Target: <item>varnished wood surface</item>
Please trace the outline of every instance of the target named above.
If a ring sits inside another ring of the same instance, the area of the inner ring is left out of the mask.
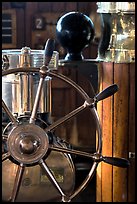
[[[112,131],[113,131],[112,127],[113,117],[113,96],[112,96],[103,100],[103,119],[102,123],[103,123],[102,129],[103,139],[102,154],[105,156],[109,156],[111,157],[113,153],[112,150],[112,139],[113,135]],[[112,199],[112,186],[108,185],[112,182],[112,166],[108,164],[104,163],[102,163],[102,202],[110,202]],[[103,85],[103,89],[107,88],[109,85],[113,84],[113,68],[112,63],[103,63],[103,78],[102,83]]]
[[[130,64],[129,71],[129,79],[131,83],[130,82],[129,90],[130,94],[129,103],[129,114],[130,112],[129,119],[129,133],[128,144],[129,144],[128,148],[129,152],[134,153],[135,153],[135,64]],[[135,158],[130,158],[130,167],[128,171],[128,202],[135,202]]]
[[[98,103],[98,110],[101,110],[101,120],[103,135],[103,145],[102,154],[105,156],[109,156],[120,157],[128,159],[132,164],[127,168],[122,168],[102,163],[100,168],[97,170],[97,202],[135,202],[135,159],[129,159],[129,151],[134,152],[135,150],[135,130],[134,132],[135,124],[135,64],[128,64],[120,63],[122,64],[108,63],[102,63],[102,71],[100,74],[102,78],[100,89],[104,89],[108,85],[115,83],[117,84],[119,88],[118,92],[114,94],[115,95],[105,100],[104,99],[102,103]],[[98,175],[98,171],[99,173],[100,177]]]
[[[96,202],[101,202],[102,200],[102,162],[100,162],[97,169],[96,178]],[[102,82],[103,78],[102,76],[103,74],[103,68],[102,64],[99,64],[98,66],[99,82],[99,90],[98,90],[100,93],[103,89],[103,82],[102,84],[103,80]],[[97,110],[99,115],[101,126],[103,122],[103,101],[100,101],[99,105],[97,105]],[[97,145],[97,140],[96,143]]]
[[[115,96],[114,97],[114,112],[113,133],[113,156],[119,157],[128,158],[128,131],[129,125],[128,127],[129,117],[129,69],[129,65],[127,64],[114,64],[114,82],[119,86],[119,90]],[[126,202],[127,200],[127,177],[128,169],[119,168],[117,167],[113,167],[113,202]]]

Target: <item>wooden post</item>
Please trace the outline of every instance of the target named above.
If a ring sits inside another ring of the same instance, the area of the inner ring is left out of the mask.
[[[96,202],[122,202],[135,201],[135,171],[135,167],[134,158],[133,161],[130,161],[129,155],[129,149],[133,149],[131,150],[134,151],[134,146],[133,142],[135,137],[135,133],[132,130],[135,124],[134,121],[135,108],[134,99],[134,94],[132,93],[135,90],[134,85],[135,80],[134,75],[135,71],[135,65],[127,63],[128,64],[120,63],[121,64],[109,63],[104,62],[100,64],[101,68],[99,69],[100,79],[100,91],[104,89],[108,86],[114,83],[118,85],[119,89],[117,93],[110,97],[105,99],[101,102],[99,102],[97,107],[99,115],[101,119],[102,131],[103,144],[102,149],[102,155],[107,156],[127,158],[131,163],[131,167],[130,165],[129,168],[122,168],[110,165],[102,162],[99,166],[97,170],[97,179]],[[131,186],[131,182],[130,175],[132,178],[132,192],[130,188]],[[130,121],[130,120],[132,120],[132,125]]]

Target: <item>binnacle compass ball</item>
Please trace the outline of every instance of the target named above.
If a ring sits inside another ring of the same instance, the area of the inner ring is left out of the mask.
[[[95,34],[94,25],[91,19],[86,15],[82,13],[73,11],[74,12],[69,12],[64,15],[58,20],[56,28],[56,36],[58,41],[62,46],[63,48],[67,50],[68,53],[65,59],[70,60],[79,60],[83,59],[83,57],[81,53],[84,48],[87,47],[92,40]]]

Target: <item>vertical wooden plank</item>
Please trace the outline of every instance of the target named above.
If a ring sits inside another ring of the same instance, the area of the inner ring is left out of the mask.
[[[129,143],[128,141],[129,146],[128,148],[129,152],[135,153],[135,63],[131,63],[129,68],[131,69],[129,70],[130,76],[130,92],[129,109]],[[130,164],[128,171],[128,202],[135,202],[135,158],[129,158]]]
[[[103,118],[102,137],[103,138],[102,151],[102,155],[107,156],[112,156],[112,132],[113,114],[113,96],[111,96],[103,100],[103,114],[102,112]],[[112,166],[108,164],[104,163],[102,163],[102,202],[112,202]],[[104,61],[103,66],[103,89],[104,89],[113,84],[113,63],[105,63]]]
[[[38,5],[38,11],[41,12],[46,12],[44,13],[48,12],[51,12],[52,10],[52,4],[55,2],[40,2]]]
[[[103,143],[102,154],[105,156],[110,156],[128,158],[130,152],[135,152],[135,99],[135,64],[126,64],[122,63],[120,64],[114,64],[113,72],[110,75],[111,77],[114,76],[114,81],[119,87],[119,91],[114,94],[114,100],[111,101],[110,98],[103,100],[102,104],[98,103],[98,111],[102,110],[102,131]],[[110,202],[135,202],[135,159],[130,159],[131,165],[127,168],[122,168],[114,166],[113,167],[108,165],[104,163],[101,164],[101,168],[97,169],[97,179],[96,202],[108,202],[108,198]],[[109,63],[103,63],[102,83],[103,89],[107,86],[106,82],[109,82],[109,71],[110,73]],[[110,133],[112,137],[107,138],[106,133]],[[99,180],[98,174],[101,176]],[[108,166],[111,170],[109,172]],[[101,169],[101,173],[99,172]],[[112,117],[109,116],[112,115]]]
[[[129,68],[128,64],[115,64],[114,69],[114,81],[119,87],[119,91],[115,94],[114,99],[114,112],[113,131],[113,156],[127,158],[128,142],[128,110],[129,90]],[[113,167],[113,202],[126,202],[127,200],[127,168],[125,168]]]
[[[17,33],[19,33],[19,35],[17,35],[17,47],[15,48],[23,48],[21,47],[26,46],[25,39],[25,32],[20,32],[21,30],[24,31],[25,29],[25,22],[24,17],[25,19],[24,10],[25,9],[19,8],[21,9],[16,9],[17,18],[15,19],[17,19],[16,24],[17,22]],[[23,23],[20,23],[21,22]]]
[[[51,2],[52,6],[52,12],[64,12],[65,8],[65,2]]]
[[[28,2],[26,3],[25,16],[25,40],[26,46],[33,48],[32,47],[32,41],[31,39],[32,35],[31,37],[32,25],[32,19],[33,15],[37,13],[38,9],[38,2]]]
[[[102,200],[102,175],[101,177],[102,170],[101,172],[102,168],[102,162],[100,162],[97,168],[96,173],[96,202],[101,202]],[[103,72],[103,68],[102,63],[99,63],[98,66],[98,71],[99,83],[98,87],[99,85],[99,91],[100,93],[103,89],[103,78],[102,74]],[[100,119],[101,127],[103,124],[102,118],[103,116],[102,117],[103,110],[103,105],[102,103],[104,102],[100,101],[97,105],[97,111]]]
[[[66,12],[77,11],[77,2],[65,2],[65,10]]]
[[[90,12],[90,2],[78,2],[78,11],[84,13],[85,14],[89,14]]]

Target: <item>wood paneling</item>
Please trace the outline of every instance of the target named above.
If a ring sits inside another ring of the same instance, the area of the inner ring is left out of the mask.
[[[128,202],[135,202],[135,159],[134,155],[135,151],[135,64],[130,64],[129,71],[129,82],[130,80],[129,89],[130,96],[129,101],[129,129],[128,148],[129,152],[133,153],[134,156],[130,158],[130,168],[128,170]]]
[[[25,12],[25,40],[26,46],[33,48],[32,47],[32,35],[31,37],[32,32],[32,28],[33,26],[32,24],[33,20],[32,22],[33,17],[35,14],[36,12],[37,14],[38,6],[38,2],[27,2]]]
[[[112,156],[112,125],[113,115],[112,111],[113,100],[113,96],[110,97],[105,99],[104,98],[103,105],[103,121],[102,131],[103,137],[102,154],[105,156]],[[112,166],[108,164],[104,163],[102,163],[102,173],[103,171],[102,178],[102,202],[110,202],[112,199],[112,186],[109,186],[110,183],[112,183]],[[103,74],[103,80],[102,82],[103,86],[103,90],[111,84],[113,84],[113,72],[112,63],[105,63],[104,61],[103,66],[103,71],[102,76]]]
[[[40,2],[38,5],[37,11],[38,10],[40,12],[52,12],[52,6],[51,2]]]
[[[88,15],[92,11],[96,9],[96,2],[26,2],[24,7],[20,8],[12,8],[16,10],[17,14],[17,48],[21,48],[23,46],[27,46],[32,48],[33,50],[35,44],[39,43],[43,45],[49,36],[47,35],[42,31],[37,31],[37,33],[33,33],[33,17],[38,14],[42,14],[50,13],[50,19],[54,19],[57,21],[59,17],[68,12],[75,11],[83,12],[83,13]],[[88,48],[84,49],[83,53],[85,58],[96,58],[97,54],[96,44],[95,46],[91,43]],[[11,9],[11,2],[2,2],[2,9]],[[50,33],[51,28],[47,26],[48,33]],[[60,48],[60,52],[64,52],[64,50]],[[56,20],[55,15],[57,15],[57,19]],[[51,34],[52,32],[53,34],[53,28],[52,30]],[[54,28],[54,33],[55,33],[55,29]],[[55,38],[55,34],[54,35]]]
[[[127,158],[128,154],[128,131],[129,105],[129,65],[127,64],[114,64],[114,82],[119,86],[119,90],[114,96],[114,111],[113,132],[113,156]],[[126,202],[127,200],[127,173],[128,169],[119,168],[117,167],[113,167],[113,202]]]
[[[105,156],[109,156],[125,158],[131,161],[131,165],[127,168],[122,168],[114,166],[109,165],[104,163],[101,164],[101,169],[97,169],[97,172],[99,171],[100,178],[97,173],[97,201],[104,202],[122,202],[135,201],[135,179],[133,179],[135,170],[135,164],[134,159],[129,159],[129,150],[134,151],[134,146],[135,136],[134,129],[135,121],[134,123],[135,113],[134,96],[135,86],[134,82],[135,82],[135,64],[128,64],[120,63],[122,64],[108,63],[102,63],[102,73],[99,74],[102,76],[102,82],[101,88],[105,89],[104,88],[109,85],[113,83],[117,84],[119,88],[118,92],[109,98],[105,99],[102,103],[98,103],[98,107],[101,112],[101,117],[102,131],[103,145],[102,154]],[[101,190],[101,192],[98,191]]]
[[[100,162],[97,169],[96,178],[96,202],[101,202],[102,200],[102,162]],[[101,63],[100,62],[98,66],[99,82],[99,90],[98,90],[99,92],[103,90],[103,68]],[[103,123],[103,101],[98,102],[101,104],[98,107],[97,105],[97,110],[100,120],[101,126]],[[97,144],[97,141],[96,142]]]
[[[65,8],[65,6],[66,2],[53,2],[51,3],[52,9],[53,14],[55,12],[64,12]]]
[[[26,46],[25,37],[26,30],[25,25],[25,16],[24,9],[20,8],[21,9],[16,9],[17,17],[17,23],[16,21],[17,27],[17,45],[15,45],[19,48],[17,49],[20,49],[25,46]],[[25,32],[20,32],[20,31],[24,31]]]
[[[66,12],[77,11],[77,2],[66,2],[65,5],[65,10],[64,11]]]

